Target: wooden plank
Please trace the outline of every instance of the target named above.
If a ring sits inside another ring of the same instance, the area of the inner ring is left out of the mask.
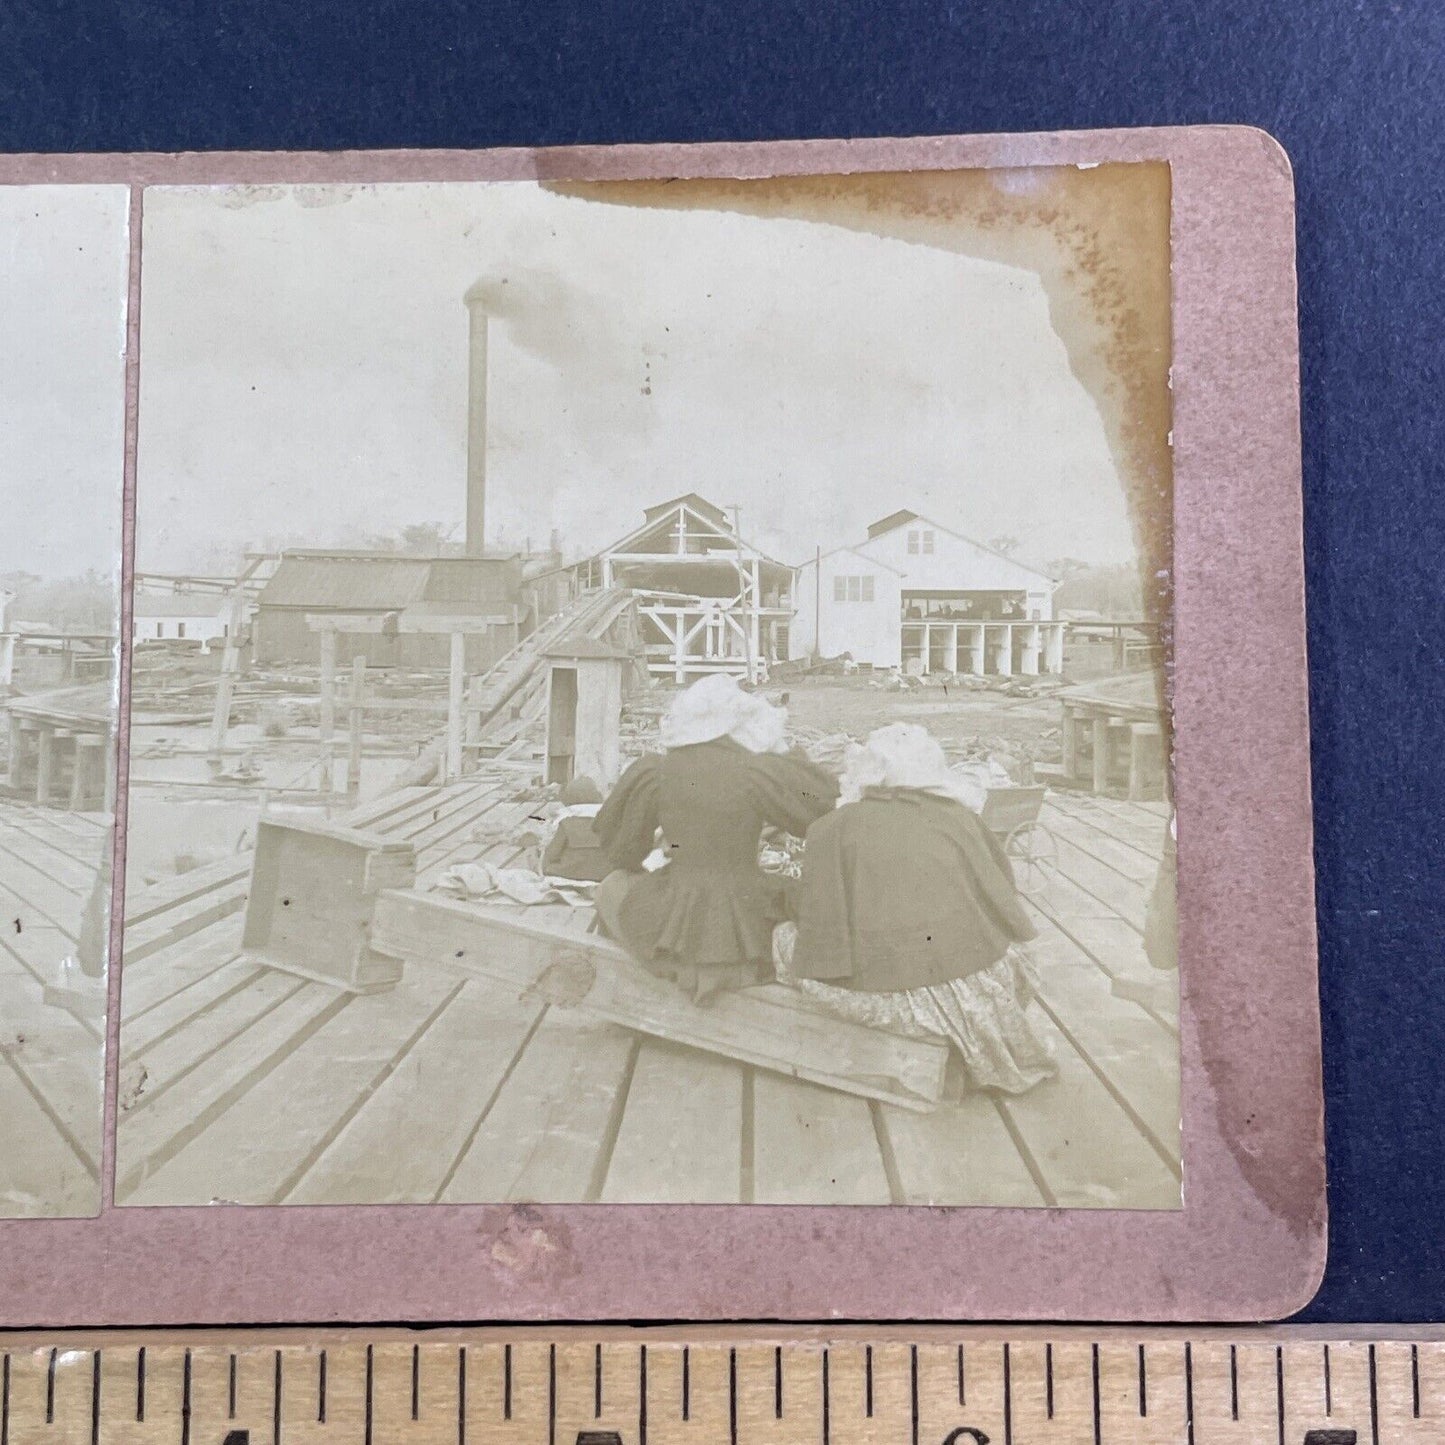
[[[941,1105],[933,1114],[921,1115],[879,1105],[884,1132],[894,1157],[902,1203],[917,1205],[1019,1207],[1039,1206],[1047,1202],[991,1096],[975,1091],[958,1103]]]
[[[153,916],[133,928],[126,927],[122,936],[122,967],[130,967],[156,953],[242,911],[245,907],[250,887],[249,869],[244,875]]]
[[[1141,1129],[1145,1131],[1159,1153],[1177,1171],[1180,1159],[1180,1059],[1178,1038],[1137,1005],[1113,994],[1109,981],[1078,948],[1062,935],[1050,932],[1032,945],[1038,975],[1041,1004]]]
[[[83,1163],[93,1171],[100,1156],[103,1077],[103,1045],[98,1033],[63,1010],[43,1003],[41,986],[8,957],[0,961],[0,1067],[8,1066],[29,1084]]]
[[[78,936],[86,899],[84,893],[64,887],[17,853],[0,848],[0,890],[14,899],[14,910],[7,906],[3,912],[11,916],[7,920],[0,914],[0,921],[11,921],[18,916],[25,925],[33,920],[53,924],[73,940]]]
[[[1053,1044],[1061,1072],[1024,1094],[1000,1099],[1000,1109],[1035,1163],[1053,1203],[1065,1207],[1176,1209],[1181,1208],[1180,1182],[1090,1068],[1046,1016],[1035,1010],[1032,1016]]]
[[[162,912],[182,906],[212,891],[249,876],[252,854],[248,851],[193,869],[127,894],[124,913],[125,925],[128,930],[152,919]]]
[[[84,895],[88,892],[100,868],[108,839],[96,838],[84,846],[75,839],[7,813],[0,820],[0,844],[7,852],[18,853],[47,876],[70,891]]]
[[[1108,909],[1142,933],[1148,895],[1145,887],[1122,876],[1062,834],[1057,834],[1059,867],[1064,876],[1106,905]]]
[[[595,1202],[591,1195],[605,1151],[611,1147],[610,1131],[620,1094],[624,1098],[637,1040],[629,1031],[567,1010],[549,1009],[441,1195],[442,1202],[520,1202],[557,1203]]]
[[[427,801],[439,790],[430,786],[416,786],[397,789],[367,800],[345,814],[342,820],[348,826],[359,829],[386,832],[393,831],[391,821],[410,816],[413,811],[424,809]]]
[[[93,1214],[99,1207],[100,1193],[97,1178],[66,1142],[19,1075],[0,1056],[0,1217],[68,1216]]]
[[[891,1191],[869,1103],[812,1085],[759,1072],[753,1082],[753,1199],[759,1203],[889,1204]]]
[[[514,994],[480,979],[470,979],[458,993],[286,1197],[286,1203],[369,1203],[432,1202],[441,1192],[540,1015],[540,1003],[520,1001]]]
[[[242,1106],[248,1091],[346,1004],[350,996],[319,984],[287,982],[293,989],[274,1008],[256,1018],[248,1028],[234,1032],[204,1057],[205,1067],[192,1070],[183,1087],[170,1087],[158,1098],[147,1099],[143,1091],[136,1108],[122,1115],[117,1132],[117,1203],[125,1204],[148,1175],[156,1171],[229,1109]]]
[[[1151,855],[1140,848],[1127,843],[1081,819],[1070,816],[1054,809],[1047,824],[1056,836],[1066,838],[1125,878],[1146,887],[1151,886],[1159,868],[1159,853]]]
[[[127,1057],[140,1057],[154,1050],[163,1039],[202,1014],[220,1018],[211,1011],[224,1008],[231,997],[261,979],[261,967],[226,945],[221,951],[225,960],[193,976],[187,983],[137,1017],[122,1006],[122,1048]]]
[[[941,1043],[904,1038],[830,1017],[799,992],[776,984],[723,994],[699,1007],[668,981],[653,976],[611,943],[566,932],[548,920],[506,915],[484,905],[389,890],[380,895],[372,927],[373,944],[381,950],[432,961],[468,974],[497,979],[520,991],[541,987],[548,999],[632,1029],[858,1095],[926,1111],[940,1099],[947,1051]]]
[[[234,924],[223,924],[184,940],[137,963],[128,961],[122,969],[121,1006],[123,1028],[131,1021],[140,1019],[151,1009],[228,964],[239,955],[239,927]]]
[[[281,1061],[247,1093],[244,1107],[230,1109],[133,1191],[128,1204],[195,1204],[217,1199],[250,1204],[278,1204],[318,1155],[372,1097],[427,1024],[461,986],[450,979],[413,976],[389,994],[355,996],[301,1047]]]
[[[660,1041],[645,1040],[640,1047],[600,1199],[608,1203],[738,1203],[742,1199],[743,1069],[734,1063]]]

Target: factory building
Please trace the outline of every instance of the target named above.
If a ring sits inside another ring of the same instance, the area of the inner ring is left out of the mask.
[[[789,654],[793,658],[850,656],[858,663],[880,668],[902,668],[913,673],[1054,674],[1062,671],[1064,624],[1053,618],[1054,578],[910,510],[901,510],[874,523],[860,542],[817,554],[796,570]]]

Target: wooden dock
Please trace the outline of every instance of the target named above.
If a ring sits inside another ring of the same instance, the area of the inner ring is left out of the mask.
[[[1142,950],[1142,919],[1167,828],[1164,806],[1062,794],[1046,803],[1043,819],[1058,837],[1059,874],[1030,906],[1039,924],[1040,1022],[1057,1048],[1061,1076],[1016,1099],[975,1096],[924,1115],[655,1040],[487,981],[410,961],[396,989],[360,997],[252,963],[239,950],[250,858],[240,856],[133,894],[127,906],[116,1200],[122,1204],[657,1201],[882,1203],[1177,1208],[1180,1202],[1177,1008],[1161,1002],[1144,1007],[1114,994],[1112,976],[1157,983]],[[358,809],[344,821],[415,844],[422,890],[453,862],[509,860],[531,804],[517,800],[522,772],[499,765],[475,780],[397,792]],[[591,910],[561,910],[557,917],[581,935]]]
[[[101,1020],[83,1020],[43,999],[61,961],[75,951],[86,903],[111,839],[111,816],[0,802],[0,1216],[85,1216],[98,1211],[102,1091],[103,1030]]]

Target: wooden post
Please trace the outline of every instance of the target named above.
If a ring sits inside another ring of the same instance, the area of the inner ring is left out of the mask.
[[[445,767],[446,781],[453,781],[461,776],[462,768],[463,718],[465,679],[465,633],[453,632],[450,636],[450,655]]]
[[[996,635],[1001,636],[1001,640],[997,645],[995,670],[998,675],[1007,677],[1012,675],[1013,670],[1012,647],[1012,629],[1010,624],[1002,623],[996,631]]]
[[[1065,703],[1062,708],[1062,725],[1061,730],[1062,752],[1062,765],[1065,778],[1074,779],[1078,774],[1077,720],[1076,710],[1072,705]]]
[[[335,682],[337,635],[334,629],[326,629],[319,633],[320,661],[320,706],[318,728],[318,737],[321,769],[320,785],[321,791],[328,792],[332,789],[332,758],[335,721]]]
[[[1041,638],[1041,627],[1037,624],[1032,624],[1024,630],[1024,644],[1021,655],[1021,672],[1026,675],[1035,676],[1040,672]]]
[[[13,683],[13,676],[16,641],[16,633],[0,633],[0,687],[9,688]]]
[[[1045,649],[1045,672],[1051,675],[1059,675],[1063,674],[1064,624],[1060,622],[1052,622],[1045,625],[1046,644]]]
[[[347,775],[347,792],[354,798],[360,789],[363,739],[363,713],[367,664],[364,654],[357,654],[352,661],[348,714],[349,740]]]
[[[954,623],[949,625],[947,632],[946,657],[947,671],[951,674],[958,674],[958,639],[959,629],[958,624]]]
[[[54,778],[55,750],[55,731],[47,725],[41,725],[37,735],[37,758],[36,801],[41,804],[49,804]]]
[[[1116,673],[1123,673],[1126,669],[1127,647],[1125,639],[1125,630],[1123,626],[1116,624],[1113,630],[1113,668]]]
[[[982,676],[986,670],[986,628],[980,624],[971,628],[969,644],[969,672],[973,675]]]
[[[464,730],[464,746],[474,746],[479,743],[481,735],[481,719],[483,704],[484,684],[482,676],[474,676],[468,684]]]
[[[1096,713],[1093,719],[1093,791],[1097,794],[1107,793],[1109,781],[1111,742],[1110,719],[1106,713]]]
[[[21,788],[24,771],[24,762],[25,730],[20,719],[12,713],[8,718],[9,747],[7,769],[7,787],[13,791]]]
[[[209,750],[210,756],[217,764],[221,760],[224,750],[240,657],[239,634],[244,623],[245,597],[244,587],[238,585],[231,594],[226,638],[221,671],[213,714]]]

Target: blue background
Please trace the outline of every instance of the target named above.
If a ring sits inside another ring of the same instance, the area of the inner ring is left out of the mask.
[[[617,0],[290,3],[6,0],[0,3],[0,150],[141,150],[516,145],[915,134],[1219,122],[1248,123],[1272,131],[1294,159],[1298,189],[1307,546],[1332,1231],[1328,1279],[1307,1317],[1322,1321],[1445,1317],[1445,826],[1445,585],[1441,332],[1445,317],[1445,4],[1440,0],[989,0],[947,0],[621,3]]]

